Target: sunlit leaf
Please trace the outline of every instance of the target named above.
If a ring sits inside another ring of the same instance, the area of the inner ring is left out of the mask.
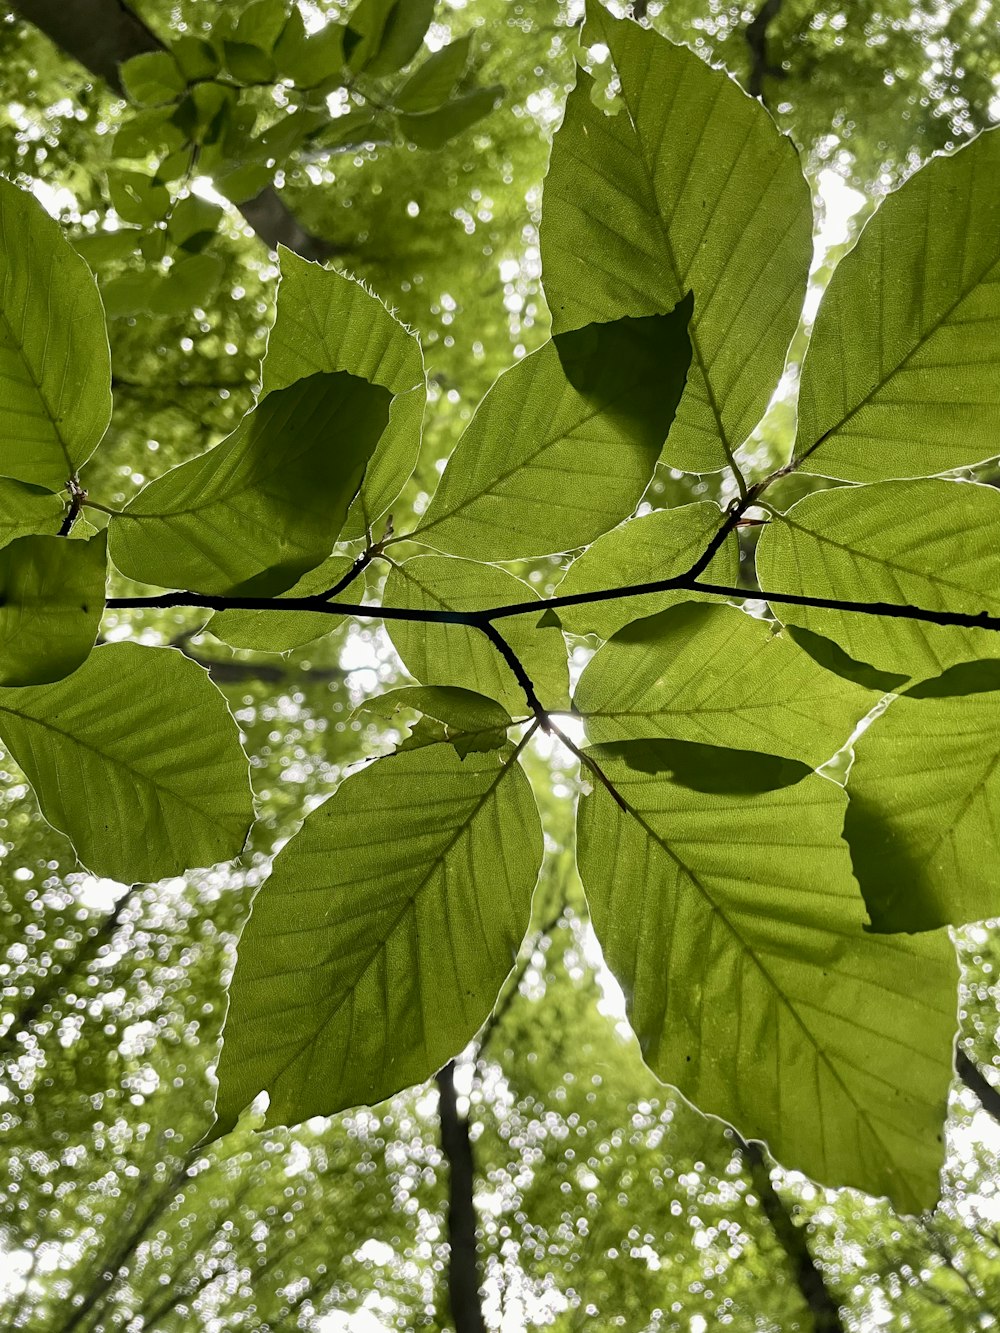
[[[502,704],[512,715],[523,717],[528,711],[524,694],[511,669],[481,630],[462,625],[386,620],[386,628],[408,671],[425,685],[456,685],[475,691]],[[393,568],[383,591],[384,606],[426,611],[468,611],[534,600],[538,595],[515,576],[495,566],[442,556],[416,556]],[[525,668],[545,708],[561,709],[567,704],[567,657],[565,641],[559,628],[536,628],[537,617],[517,616],[497,625]]]
[[[906,604],[933,610],[1000,614],[1000,494],[991,486],[935,480],[924,480],[825,490],[799,501],[785,514],[775,514],[760,538],[756,556],[758,577],[764,590],[855,601]],[[907,679],[936,674],[953,663],[996,653],[996,636],[989,631],[939,626],[919,621],[795,606],[774,602],[771,608],[781,621],[801,626],[835,641],[853,658]]]
[[[100,298],[92,274],[36,200],[0,178],[0,475],[57,491],[91,456],[103,435],[111,415],[110,354]]]
[[[599,320],[666,312],[692,289],[695,302],[692,324],[693,360],[687,388],[670,437],[667,461],[679,468],[703,472],[720,468],[759,421],[775,388],[802,307],[812,247],[812,206],[794,147],[777,129],[765,109],[688,49],[594,6],[587,25],[591,41],[607,43],[621,82],[621,111],[612,117],[593,104],[591,79],[581,72],[555,140],[545,188],[541,244],[544,287],[557,333]]]
[[[436,745],[382,759],[345,780],[333,797],[309,815],[299,834],[282,850],[256,899],[239,947],[219,1068],[218,1133],[232,1127],[240,1110],[263,1088],[270,1094],[267,1124],[293,1123],[360,1103],[372,1103],[430,1075],[471,1039],[490,1011],[528,925],[530,902],[542,856],[542,830],[528,782],[509,750],[458,757],[449,745]]]
[[[95,872],[126,883],[154,880],[234,857],[241,851],[254,816],[247,762],[240,745],[238,730],[223,697],[204,671],[175,651],[124,642],[97,647],[77,671],[58,683],[0,690],[0,736],[34,789],[43,815],[52,825],[69,836],[82,863]]]
[[[414,536],[441,551],[489,560],[507,560],[584,546],[633,511],[650,480],[683,390],[691,353],[687,330],[692,304],[686,299],[672,314],[591,326],[560,335],[507,371],[487,394],[452,455],[431,504]]]
[[[887,198],[866,225],[853,251],[839,264],[822,299],[802,371],[795,456],[808,471],[852,481],[925,476],[977,462],[1000,453],[996,427],[1000,398],[1000,202],[995,185],[1000,169],[1000,135],[990,130],[949,157],[936,157]]]
[[[650,1067],[703,1110],[731,1121],[745,1137],[763,1138],[779,1161],[823,1183],[851,1184],[874,1194],[887,1194],[898,1209],[915,1212],[936,1202],[956,1018],[957,963],[946,932],[911,939],[865,936],[863,906],[840,834],[846,799],[839,787],[817,775],[772,791],[737,796],[699,792],[638,769],[599,746],[592,752],[628,807],[624,810],[597,781],[580,803],[579,866],[604,956],[625,989],[629,1015]]]

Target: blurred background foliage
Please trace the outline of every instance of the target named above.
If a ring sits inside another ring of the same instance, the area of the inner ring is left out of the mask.
[[[0,1326],[39,1333],[112,1331],[449,1329],[447,1172],[433,1083],[378,1107],[262,1134],[253,1119],[203,1152],[227,974],[252,891],[277,847],[353,765],[389,746],[399,733],[351,719],[360,699],[401,679],[401,668],[381,630],[350,625],[285,657],[226,650],[191,611],[105,619],[103,635],[173,643],[209,667],[241,722],[262,819],[244,863],[153,885],[120,885],[80,873],[67,842],[47,827],[14,764],[0,760],[0,896],[3,908],[0,1127]],[[548,853],[531,932],[491,1023],[452,1071],[474,1161],[483,1319],[489,1329],[766,1330],[969,1330],[995,1327],[1000,1306],[1000,1126],[967,1088],[955,1086],[939,1209],[913,1219],[851,1191],[825,1191],[775,1165],[675,1096],[646,1072],[587,923],[563,809],[576,777],[544,747],[533,758],[532,778],[546,824]],[[395,515],[397,531],[425,505],[443,461],[489,383],[548,335],[536,240],[548,145],[578,58],[600,72],[607,52],[577,50],[582,4],[563,0],[439,0],[419,59],[469,35],[469,87],[498,90],[499,104],[434,148],[414,144],[388,111],[401,79],[372,75],[322,95],[332,121],[351,115],[358,134],[281,140],[269,177],[290,213],[336,264],[364,279],[421,335],[432,387],[422,462]],[[0,172],[34,190],[87,256],[108,295],[116,407],[110,436],[87,480],[109,504],[221,437],[251,402],[272,313],[277,263],[210,176],[192,166],[173,193],[215,205],[211,234],[182,255],[159,222],[134,228],[121,214],[119,132],[138,112],[22,18],[29,5],[0,14]],[[1000,116],[1000,7],[992,0],[857,0],[839,7],[808,0],[766,0],[760,9],[712,0],[636,4],[640,18],[727,68],[764,101],[801,148],[817,194],[818,246],[810,304],[779,395],[748,449],[776,449],[792,430],[794,373],[822,285],[876,199],[934,152],[951,148]],[[1000,935],[980,925],[955,938],[965,966],[960,1014],[967,1048],[988,1069],[996,1055]],[[162,42],[232,30],[248,7],[242,0],[144,0],[134,8]],[[307,103],[284,84],[242,89],[243,136],[278,130]],[[661,471],[647,498],[653,506],[724,493],[724,480]],[[334,0],[300,5],[310,31],[344,17]],[[557,559],[518,570],[544,587],[559,575]],[[175,282],[178,263],[203,258],[195,287]],[[156,170],[153,150],[129,170]]]

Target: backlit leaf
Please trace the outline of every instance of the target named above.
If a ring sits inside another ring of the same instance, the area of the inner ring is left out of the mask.
[[[388,418],[389,392],[347,373],[316,374],[264,397],[224,442],[148,484],[110,524],[110,554],[120,571],[141,582],[218,594],[239,590],[262,595],[283,591],[325,558],[336,540],[371,454]]]
[[[53,684],[0,690],[0,736],[33,787],[44,818],[70,838],[82,863],[95,872],[125,883],[149,881],[232,858],[240,853],[254,816],[247,762],[240,745],[238,730],[222,696],[205,671],[174,650],[116,642],[96,648],[73,675]]]
[[[58,491],[93,453],[105,431],[111,415],[110,354],[100,298],[92,274],[36,200],[0,178],[0,475]]]
[[[531,898],[543,853],[540,823],[528,782],[510,752],[472,754],[461,760],[450,746],[436,745],[384,758],[346,779],[331,798],[308,816],[299,834],[277,856],[271,876],[259,892],[240,942],[219,1066],[218,1133],[232,1127],[241,1109],[264,1087],[270,1095],[267,1124],[287,1124],[361,1103],[373,1103],[430,1075],[468,1043],[488,1015],[528,926]]]
[[[543,283],[557,333],[597,321],[659,313],[673,308],[689,289],[694,291],[693,360],[687,388],[671,433],[667,462],[686,471],[719,470],[761,418],[782,371],[786,352],[801,311],[812,250],[812,205],[795,149],[778,131],[764,107],[689,50],[594,6],[587,27],[591,40],[606,43],[620,78],[622,109],[612,117],[591,102],[591,79],[581,72],[555,140],[545,188],[541,238]]]
[[[593,752],[629,809],[622,809],[599,782],[581,801],[578,836],[581,875],[605,958],[625,989],[629,1016],[650,1067],[706,1112],[728,1119],[745,1137],[763,1139],[781,1162],[823,1183],[849,1184],[890,1198],[900,1210],[917,1211],[936,1202],[956,1018],[957,959],[945,931],[914,940],[865,935],[863,907],[840,834],[846,799],[839,787],[817,775],[771,792],[735,796],[697,792],[632,767],[599,747]]]

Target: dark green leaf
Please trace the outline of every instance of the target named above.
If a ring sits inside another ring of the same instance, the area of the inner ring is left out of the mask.
[[[772,791],[798,783],[811,774],[812,769],[801,762],[772,755],[675,739],[641,739],[605,743],[591,747],[589,752],[602,768],[606,763],[620,761],[636,771],[657,775],[668,781],[697,792],[746,796]]]
[[[170,195],[166,188],[144,172],[116,169],[108,173],[108,187],[113,206],[123,221],[141,226],[147,226],[164,218],[170,209]]]
[[[588,543],[633,511],[652,476],[683,389],[691,354],[687,330],[692,307],[688,298],[670,315],[596,325],[561,335],[504,373],[486,396],[454,452],[415,536],[438,550],[488,560],[509,560],[569,549]]]
[[[0,548],[19,537],[37,533],[47,533],[54,535],[58,532],[65,510],[65,505],[59,496],[42,488],[0,477]]]
[[[223,45],[226,66],[235,79],[244,84],[272,83],[276,77],[276,65],[270,54],[259,47],[248,42],[232,41],[225,41]]]
[[[175,245],[182,246],[197,234],[205,232],[215,233],[223,212],[219,205],[193,194],[180,200],[174,205],[168,222],[167,233]]]
[[[401,114],[397,117],[401,132],[413,143],[426,150],[435,150],[443,147],[451,140],[471,128],[495,110],[503,96],[504,90],[500,85],[478,89],[448,102],[432,111],[410,114]]]
[[[22,536],[0,549],[0,687],[41,685],[62,679],[80,667],[93,649],[103,611],[107,563],[105,531],[84,542],[71,542],[60,536]]]
[[[217,54],[211,43],[201,38],[189,35],[176,38],[171,44],[171,53],[185,79],[191,81],[211,78],[219,72],[220,62]]]
[[[464,74],[468,64],[474,34],[470,33],[457,40],[448,44],[429,56],[423,62],[397,91],[394,97],[394,106],[404,112],[425,112],[437,109],[447,101]]]
[[[343,46],[351,68],[377,77],[395,73],[409,63],[419,51],[433,15],[435,0],[359,0],[350,15]]]
[[[367,524],[374,524],[393,502],[414,469],[418,453],[425,398],[423,359],[418,341],[364,285],[342,274],[305,261],[279,246],[282,279],[278,291],[276,315],[262,369],[264,393],[282,388],[318,371],[347,371],[387,388],[394,395],[387,426],[367,470],[361,492],[345,527],[345,539],[363,535]]]
[[[110,354],[101,301],[91,272],[35,199],[0,178],[0,475],[58,491],[94,452],[105,431],[111,415]]]
[[[333,797],[308,816],[300,833],[282,850],[257,898],[240,942],[220,1060],[217,1133],[231,1128],[242,1108],[264,1087],[270,1093],[267,1124],[292,1123],[361,1103],[372,1103],[430,1075],[472,1038],[490,1011],[528,925],[531,898],[542,856],[542,831],[528,782],[510,753],[471,754],[462,761],[449,746],[435,745],[382,759],[344,781]]]
[[[73,675],[54,684],[0,690],[0,735],[33,787],[45,819],[71,839],[82,863],[98,874],[126,883],[149,881],[232,858],[241,851],[254,816],[247,762],[239,743],[238,731],[223,697],[203,670],[174,650],[118,643],[97,647]]]
[[[867,689],[884,693],[898,691],[909,678],[900,674],[880,671],[867,663],[856,661],[833,641],[802,627],[791,625],[787,628],[789,637],[815,661],[828,670]]]
[[[110,558],[126,576],[143,582],[210,593],[251,592],[262,596],[282,591],[323,560],[335,542],[370,455],[388,417],[389,393],[381,388],[344,372],[314,375],[266,396],[225,441],[147,485],[110,523]]]
[[[186,91],[186,80],[173,56],[167,50],[140,54],[122,63],[118,70],[126,92],[132,101],[142,106],[174,101]]]

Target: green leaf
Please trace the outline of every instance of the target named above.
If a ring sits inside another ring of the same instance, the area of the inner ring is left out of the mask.
[[[649,483],[681,395],[691,355],[687,329],[692,306],[688,298],[670,315],[596,325],[560,335],[501,375],[486,396],[453,453],[415,538],[448,553],[494,561],[542,555],[586,544],[632,512]]]
[[[179,260],[163,275],[149,269],[126,273],[101,284],[101,290],[108,319],[143,313],[164,316],[188,314],[194,306],[206,303],[217,287],[225,269],[225,262],[221,256],[213,254],[197,254]]]
[[[723,524],[724,517],[718,506],[710,502],[700,502],[668,510],[658,510],[630,520],[602,536],[571,564],[557,591],[557,596],[576,596],[609,589],[622,588],[679,576],[691,568]],[[597,601],[559,609],[564,629],[575,634],[593,633],[607,639],[626,624],[676,603],[693,599],[696,594],[683,590]],[[702,577],[726,585],[734,585],[739,576],[740,556],[735,534],[723,543]]]
[[[213,78],[219,71],[220,65],[218,55],[210,42],[195,36],[188,35],[176,38],[171,43],[171,53],[184,78],[188,81]]]
[[[531,899],[542,856],[541,827],[528,782],[510,752],[473,754],[461,761],[450,747],[441,745],[392,755],[347,778],[279,854],[255,902],[239,946],[218,1073],[217,1133],[227,1132],[242,1108],[264,1087],[270,1094],[267,1124],[292,1123],[361,1103],[373,1103],[426,1078],[467,1044],[487,1017],[528,926]]]
[[[423,62],[396,92],[393,99],[395,107],[401,112],[425,112],[437,109],[447,101],[466,71],[469,61],[473,37],[471,32],[463,37],[446,45],[430,55]]]
[[[409,63],[419,51],[433,15],[435,0],[360,0],[350,15],[343,46],[352,70],[376,76],[395,73]]]
[[[510,668],[482,631],[460,625],[386,620],[386,628],[409,673],[426,685],[461,686],[501,703],[513,716],[524,717],[529,711],[523,693]],[[382,606],[424,611],[475,610],[536,599],[534,590],[510,573],[495,566],[442,556],[417,556],[393,567],[384,589]],[[567,701],[567,657],[565,641],[558,628],[537,628],[528,615],[503,621],[498,627],[526,669],[545,708],[564,709]]]
[[[214,636],[234,648],[263,652],[280,653],[291,651],[330,633],[344,622],[344,616],[322,612],[297,612],[230,609],[214,614],[207,627]],[[313,596],[325,592],[338,583],[355,563],[351,557],[334,554],[305,574],[282,595],[289,597]],[[343,599],[360,600],[360,591],[352,588],[339,595]]]
[[[856,742],[847,788],[850,801],[844,831],[874,930],[882,932],[921,931],[1000,915],[1000,889],[996,869],[1000,855],[1000,736],[997,725],[1000,707],[1000,662],[988,663],[995,692],[902,697],[894,701]]]
[[[935,157],[884,202],[865,227],[854,250],[839,263],[822,299],[802,371],[795,456],[809,472],[855,481],[924,476],[976,463],[1000,452],[996,428],[1000,397],[1000,200],[995,187],[1000,168],[1000,134],[988,130],[953,155]]]
[[[344,64],[343,42],[345,29],[342,25],[332,22],[312,34],[307,33],[298,8],[293,8],[287,24],[274,48],[274,59],[280,76],[290,79],[300,89],[318,87],[338,81]]]
[[[756,555],[758,577],[764,590],[855,601],[908,604],[935,610],[1000,613],[1000,496],[994,488],[967,482],[921,480],[832,489],[805,497],[783,515],[775,514],[761,536]],[[938,626],[918,621],[773,603],[772,610],[783,622],[796,624],[833,640],[855,659],[911,679],[934,675],[955,662],[993,654],[997,638],[990,631]]]
[[[353,714],[369,713],[392,722],[400,709],[416,710],[442,727],[432,738],[424,735],[411,735],[414,745],[403,742],[398,749],[407,749],[430,743],[450,742],[461,758],[472,752],[503,749],[507,740],[507,728],[513,723],[510,714],[498,703],[470,690],[449,686],[406,686],[391,690],[362,702]]]
[[[124,89],[131,100],[140,105],[152,105],[174,101],[186,91],[187,80],[172,55],[167,50],[140,54],[123,62],[119,67],[119,72]]]
[[[0,549],[0,687],[41,685],[62,679],[80,667],[94,647],[103,610],[107,562],[105,531],[85,542],[71,542],[60,536],[34,535],[21,537]]]
[[[121,125],[114,135],[112,156],[119,159],[140,159],[145,163],[151,153],[173,152],[183,147],[186,137],[177,124],[177,108],[170,106],[135,111]]]
[[[374,524],[394,501],[416,465],[426,393],[423,360],[418,341],[363,284],[340,273],[303,260],[283,247],[279,247],[282,278],[278,291],[276,315],[262,369],[265,394],[319,371],[347,371],[389,389],[394,396],[387,425],[367,470],[359,497],[345,527],[345,540],[363,535],[367,524]]]
[[[848,740],[855,726],[877,702],[878,695],[824,670],[772,624],[753,617],[733,606],[686,602],[623,628],[598,651],[584,672],[574,694],[574,707],[585,717],[589,739],[598,742],[658,737],[682,739],[803,760],[814,768],[828,759]]]
[[[884,693],[898,691],[908,678],[902,674],[880,671],[867,663],[856,661],[832,641],[801,627],[792,625],[787,627],[788,636],[814,660],[827,670],[868,689]]]
[[[120,262],[134,255],[142,234],[138,229],[126,228],[110,232],[101,232],[75,238],[73,242],[74,248],[91,267]]]
[[[170,208],[170,195],[166,187],[144,172],[116,169],[108,172],[108,186],[112,204],[123,221],[140,226],[147,226],[164,219]]]
[[[285,0],[255,0],[240,13],[233,32],[234,38],[239,42],[251,44],[269,54],[288,25],[289,19],[289,7]],[[297,5],[291,7],[297,11]]]
[[[101,301],[92,274],[36,200],[0,178],[0,475],[57,491],[90,458],[104,434],[111,415],[110,354]]]
[[[168,221],[167,233],[174,245],[183,246],[200,233],[215,233],[222,215],[222,209],[218,204],[192,194],[176,202]]]
[[[273,83],[277,73],[275,62],[269,53],[257,46],[248,42],[226,40],[223,44],[225,63],[232,76],[239,82],[249,85]]]
[[[62,499],[52,492],[17,481],[0,478],[0,549],[17,538],[36,533],[57,534],[64,515],[65,507]]]
[[[475,125],[496,109],[503,97],[504,89],[499,84],[478,89],[450,101],[432,111],[398,115],[397,119],[401,131],[411,142],[426,150],[437,150]]]
[[[728,1119],[745,1137],[765,1140],[781,1163],[825,1184],[849,1185],[889,1197],[899,1210],[918,1211],[936,1202],[956,1019],[957,959],[945,932],[912,940],[865,936],[863,908],[840,834],[846,799],[839,787],[817,775],[775,791],[738,796],[694,792],[613,759],[601,767],[629,809],[622,809],[599,782],[581,801],[578,833],[580,870],[603,955],[625,989],[629,1016],[650,1067],[707,1113]]]
[[[175,650],[117,643],[97,647],[73,675],[54,684],[0,690],[0,735],[34,789],[44,818],[71,839],[81,862],[96,873],[124,882],[150,881],[235,857],[241,851],[254,816],[247,761],[240,746],[238,731],[224,699],[203,670]]]
[[[613,118],[591,102],[591,79],[581,73],[553,145],[541,229],[543,281],[556,332],[593,322],[671,310],[689,289],[694,291],[693,361],[687,389],[671,434],[668,462],[681,469],[704,472],[721,468],[762,417],[779,378],[802,307],[812,252],[812,204],[794,147],[777,130],[766,110],[720,71],[711,69],[694,53],[632,23],[614,20],[596,6],[587,26],[593,40],[607,43],[620,78],[623,109]]]
[[[800,761],[767,754],[669,738],[657,739],[636,739],[604,743],[591,747],[589,752],[602,768],[606,763],[620,761],[636,771],[657,775],[665,780],[697,792],[749,796],[794,785],[810,775],[813,769]]]
[[[338,535],[369,458],[388,417],[389,393],[350,374],[317,374],[265,397],[224,442],[150,483],[110,523],[110,554],[121,573],[142,582],[221,595],[239,591],[261,596],[283,591],[327,556]]]

